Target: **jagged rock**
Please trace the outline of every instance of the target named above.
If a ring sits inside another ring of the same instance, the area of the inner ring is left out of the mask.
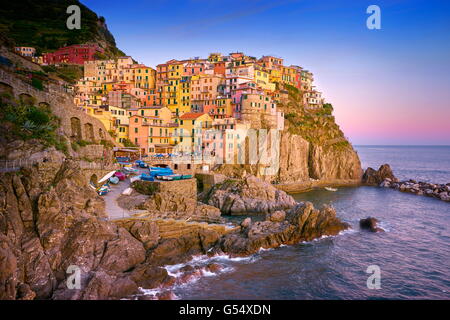
[[[379,170],[374,170],[374,169],[370,167],[366,169],[362,178],[362,183],[366,184],[367,185],[375,185],[377,186],[381,184],[384,180],[389,179],[388,182],[398,182],[398,180],[394,175],[392,171],[392,170],[388,164],[383,164],[385,165],[380,166]]]
[[[202,196],[201,200],[205,203],[219,208],[222,214],[233,214],[233,215],[254,213],[255,214],[264,214],[280,210],[292,208],[296,203],[294,199],[283,191],[277,189],[270,184],[259,179],[252,175],[248,175],[243,180],[227,180],[222,183],[214,185],[210,191]]]
[[[150,252],[147,258],[147,261],[155,265],[161,265],[179,263],[179,262],[188,260],[192,255],[199,254],[207,254],[208,250],[216,244],[219,240],[221,235],[217,232],[213,230],[203,229],[199,229],[198,231],[187,234],[182,234],[178,237],[170,238],[161,240],[158,246],[152,250]]]
[[[247,228],[251,226],[252,222],[251,218],[247,217],[249,218],[245,218],[241,223],[240,226],[243,228]]]
[[[303,241],[308,241],[326,235],[336,235],[341,231],[346,229],[350,226],[337,218],[334,210],[330,207],[326,207],[321,210],[316,210],[310,202],[306,202],[297,205],[287,212],[285,220],[281,222],[263,221],[259,221],[254,223],[248,228],[243,229],[224,235],[220,241],[220,246],[224,253],[239,255],[247,255],[257,252],[261,247],[266,248],[278,247],[282,244],[294,244]]]
[[[370,217],[368,217],[364,219],[361,219],[359,223],[361,229],[368,230],[372,232],[381,232],[385,231],[377,226],[378,221],[376,218]]]
[[[274,222],[281,222],[285,220],[286,214],[284,211],[275,211],[275,212],[267,214],[266,219],[266,220]]]
[[[160,267],[149,265],[141,265],[135,269],[131,273],[130,278],[140,287],[145,289],[149,289],[164,286],[170,286],[175,282],[175,278],[169,275],[166,269]]]
[[[157,223],[153,221],[146,219],[135,219],[131,220],[120,220],[115,223],[129,231],[131,235],[141,242],[142,242],[146,250],[156,247],[160,238],[159,229]]]
[[[98,217],[105,215],[103,200],[98,197],[96,193],[92,193],[75,162],[66,161],[54,175],[51,187],[42,188],[39,194],[37,188],[49,182],[38,181],[42,178],[37,168],[25,170],[19,175],[9,173],[0,175],[0,298],[9,299],[58,298],[81,299],[96,299],[117,298],[129,293],[137,288],[127,277],[126,272],[145,260],[145,250],[142,243],[136,239],[127,231],[113,223],[99,220]],[[66,285],[67,269],[70,265],[77,265],[82,273],[82,290],[69,290]]]
[[[439,198],[444,201],[450,201],[450,195],[446,192],[442,192],[439,194]]]
[[[208,264],[205,268],[207,272],[208,271],[211,272],[216,273],[222,269],[222,268],[219,264],[215,263],[210,263],[212,264]]]

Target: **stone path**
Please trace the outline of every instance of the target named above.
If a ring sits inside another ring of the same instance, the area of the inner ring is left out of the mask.
[[[105,201],[105,210],[108,214],[108,218],[111,220],[131,217],[131,215],[138,212],[135,210],[133,211],[120,207],[117,202],[117,199],[122,193],[126,188],[130,187],[130,180],[128,177],[125,181],[121,181],[116,185],[110,184],[110,190],[103,198]],[[148,169],[139,169],[139,174],[148,172]]]

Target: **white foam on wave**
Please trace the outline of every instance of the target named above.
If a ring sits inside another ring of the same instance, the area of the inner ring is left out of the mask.
[[[273,248],[265,248],[261,247],[258,252],[261,253],[259,252],[271,251],[275,249]],[[280,245],[279,247],[281,247]]]

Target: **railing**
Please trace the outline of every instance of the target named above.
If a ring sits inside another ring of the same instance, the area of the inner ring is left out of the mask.
[[[64,161],[44,161],[44,159],[36,159],[32,160],[22,159],[18,159],[16,160],[0,160],[0,171],[4,172],[15,171],[22,169],[20,168],[30,167],[36,164],[41,163],[46,163],[57,164],[61,165]],[[80,168],[85,170],[89,169],[94,170],[117,170],[121,167],[117,164],[108,164],[96,162],[79,161]]]
[[[35,160],[17,159],[19,160],[0,160],[0,171],[4,172],[15,171],[19,170],[21,168],[26,167],[30,167],[39,162],[43,161]]]

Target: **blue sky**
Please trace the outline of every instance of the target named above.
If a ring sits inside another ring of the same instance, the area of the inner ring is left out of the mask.
[[[257,57],[269,54],[284,57],[286,64],[300,65],[314,72],[317,86],[323,92],[326,99],[334,105],[337,122],[354,144],[450,144],[450,1],[399,0],[395,1],[281,0],[276,1],[258,0],[237,1],[231,0],[192,0],[178,1],[150,0],[124,1],[82,0],[83,4],[105,17],[109,28],[115,37],[118,47],[138,61],[153,67],[172,58],[179,59],[198,56],[205,57],[211,52],[229,53],[235,51],[241,51]],[[370,30],[366,28],[366,7],[376,3],[381,9],[381,30]]]

